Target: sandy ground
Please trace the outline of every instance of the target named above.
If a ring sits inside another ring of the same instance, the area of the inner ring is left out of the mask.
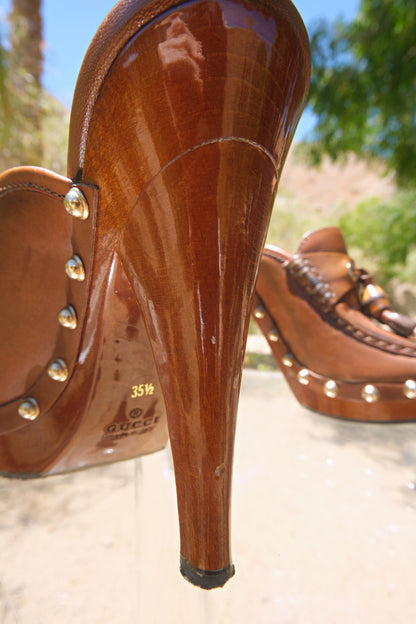
[[[243,381],[236,445],[233,506],[233,547],[236,575],[223,589],[208,592],[191,587],[178,573],[178,536],[173,475],[169,450],[148,457],[73,474],[28,482],[0,479],[1,501],[0,624],[129,624],[134,623],[201,624],[407,624],[416,621],[416,602],[413,573],[416,563],[416,424],[374,425],[340,421],[313,413],[297,405],[279,372],[263,373],[245,370]]]

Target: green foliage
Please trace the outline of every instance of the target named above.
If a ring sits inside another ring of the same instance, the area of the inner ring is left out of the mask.
[[[391,201],[383,201],[376,199],[371,199],[359,204],[355,210],[347,213],[340,218],[340,225],[348,244],[349,249],[355,248],[352,256],[360,255],[364,258],[363,263],[366,268],[376,273],[379,281],[384,284],[395,275],[399,275],[404,279],[415,280],[415,273],[408,269],[413,266],[416,250],[416,190],[406,190],[399,192]]]
[[[313,162],[319,162],[324,153],[335,159],[354,152],[361,157],[384,158],[389,169],[395,171],[400,186],[415,186],[416,154],[416,117],[415,113],[416,91],[416,3],[406,0],[362,0],[359,13],[353,22],[320,23],[313,29],[311,37],[312,55],[312,74],[309,103],[318,119],[317,125],[313,133],[309,154]]]
[[[5,80],[6,78],[6,53],[0,38],[0,105],[3,111],[4,105],[4,101],[6,94]]]
[[[277,196],[276,203],[272,213],[270,224],[267,236],[267,243],[281,247],[287,251],[293,253],[295,252],[302,236],[307,231],[317,226],[313,211],[304,211],[294,203],[293,199],[284,197],[283,193]]]
[[[338,225],[340,217],[346,210],[346,206],[341,203],[329,206],[311,205],[285,189],[284,182],[279,188],[271,216],[266,243],[280,247],[290,253],[295,253],[303,235],[309,231],[328,226]],[[294,153],[294,160],[304,161],[303,152],[298,145],[291,148]]]
[[[7,88],[7,52],[3,45],[1,36],[2,34],[0,29],[0,142],[3,143],[6,138],[9,125],[11,112]]]
[[[277,365],[272,354],[270,353],[262,354],[264,353],[250,352],[246,352],[244,360],[244,367],[264,371],[268,371],[277,370]]]
[[[42,89],[39,77],[42,42],[39,38],[39,2],[33,3],[28,0],[20,5],[20,11],[26,7],[27,15],[24,20],[16,9],[19,3],[13,2],[14,9],[11,16],[9,44],[7,48],[1,44],[4,40],[5,24],[0,23],[0,171],[18,165],[34,165],[47,167],[63,174],[66,174],[66,150],[69,112]],[[37,24],[38,39],[33,37],[32,21]]]

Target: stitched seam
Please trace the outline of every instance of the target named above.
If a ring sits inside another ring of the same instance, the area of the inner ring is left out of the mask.
[[[338,316],[335,309],[327,304],[330,300],[329,295],[327,300],[321,298],[326,293],[332,293],[328,284],[320,280],[321,287],[318,292],[312,292],[311,284],[311,280],[309,279],[310,267],[299,258],[295,258],[294,261],[287,261],[283,263],[283,267],[305,292],[312,302],[314,306],[320,310],[324,316],[326,316],[330,322],[334,324],[345,333],[360,341],[364,341],[378,349],[392,353],[408,356],[416,356],[416,348],[398,345],[381,340],[359,329],[348,323]],[[315,279],[319,276],[319,272],[313,266]]]
[[[352,400],[344,397],[342,391],[346,388],[361,391],[365,385],[372,384],[376,385],[384,394],[387,389],[387,394],[381,400],[402,400],[406,402],[409,400],[403,394],[403,380],[365,379],[350,381],[337,377],[330,377],[327,375],[321,374],[308,367],[297,358],[286,342],[279,326],[272,316],[264,302],[256,291],[257,302],[262,306],[269,321],[277,331],[279,336],[279,343],[273,342],[268,338],[268,333],[264,325],[264,319],[256,319],[256,320],[268,343],[276,361],[282,362],[282,356],[279,349],[278,344],[282,345],[286,351],[292,355],[294,367],[288,368],[281,366],[282,372],[289,377],[295,377],[302,369],[307,370],[309,375],[314,382],[321,384],[332,379],[339,386],[340,394],[336,398],[330,400]],[[316,388],[312,387],[312,391],[316,393]]]
[[[10,192],[17,190],[28,190],[39,191],[43,193],[46,193],[52,196],[60,199],[64,199],[64,195],[58,193],[40,185],[35,184],[30,182],[23,182],[23,183],[11,185],[7,185],[3,187],[0,187],[0,197]]]

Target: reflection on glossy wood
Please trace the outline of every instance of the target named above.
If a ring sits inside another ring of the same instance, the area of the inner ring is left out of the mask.
[[[0,287],[4,304],[0,308],[1,351],[0,356],[1,381],[0,386],[0,472],[25,476],[53,473],[126,458],[160,449],[167,443],[165,409],[142,316],[117,256],[113,256],[108,277],[93,293],[88,292],[92,270],[92,237],[94,233],[94,218],[82,222],[71,218],[64,209],[63,200],[72,182],[39,169],[22,168],[0,175],[0,212],[1,216],[0,247],[5,256],[4,269],[0,274]],[[65,262],[75,251],[82,257],[87,277],[83,283],[69,279],[64,272]],[[26,397],[34,397],[40,407],[40,415],[33,423],[19,417],[18,407]],[[62,358],[68,368],[68,379],[63,383],[52,379],[48,373],[50,363]],[[58,314],[69,305],[76,312],[77,326],[73,329],[61,325]],[[153,393],[134,398],[134,384],[153,383]],[[82,187],[94,215],[96,210],[94,188]],[[83,338],[83,329],[88,326],[95,328],[87,343]]]
[[[208,588],[222,585],[233,573],[229,545],[229,512],[234,431],[244,349],[254,285],[276,186],[306,95],[309,76],[309,50],[305,28],[289,0],[204,0],[176,6],[172,0],[155,2],[121,2],[101,28],[86,57],[76,89],[71,118],[68,177],[78,183],[98,189],[93,265],[77,369],[80,407],[88,400],[91,435],[102,421],[97,414],[97,385],[90,395],[92,373],[97,380],[116,374],[115,353],[133,370],[139,366],[140,356],[133,362],[140,338],[138,319],[141,311],[152,348],[143,340],[146,362],[154,358],[157,374],[134,377],[136,386],[159,383],[167,410],[177,485],[183,572],[193,583]],[[68,456],[89,445],[87,424],[77,427]],[[110,382],[104,394],[115,415],[113,425],[118,427],[117,406],[125,405],[115,396],[120,385]],[[129,280],[124,283],[125,303],[111,295],[121,269],[119,257]],[[135,338],[119,344],[118,321],[137,318],[123,327],[134,329]],[[96,368],[84,366],[95,354]],[[64,452],[56,468],[65,467]],[[66,410],[65,393],[59,405]]]

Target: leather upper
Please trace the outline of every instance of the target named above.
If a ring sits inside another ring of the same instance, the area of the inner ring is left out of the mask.
[[[90,270],[93,252],[94,217],[84,222],[72,218],[64,209],[64,196],[71,187],[71,180],[37,167],[23,167],[10,170],[0,176],[0,247],[2,251],[2,270],[0,274],[1,307],[0,312],[0,432],[13,430],[28,424],[18,415],[17,406],[28,396],[34,396],[44,412],[58,397],[67,385],[76,362],[87,301]],[[65,271],[65,264],[76,253],[82,257],[87,277],[82,283],[69,279]],[[47,374],[48,364],[61,357],[68,367],[68,381],[62,384],[53,380]],[[78,319],[76,330],[65,329],[58,321],[59,312],[68,305],[74,306]],[[95,195],[94,189],[83,186],[83,192],[88,198],[92,209]]]
[[[263,255],[256,291],[272,316],[291,351],[302,365],[322,375],[347,381],[389,380],[393,381],[416,377],[416,340],[398,335],[365,314],[359,295],[359,285],[352,261],[348,255],[342,235],[338,228],[326,228],[305,235],[296,254],[292,256],[275,247],[267,246]]]

